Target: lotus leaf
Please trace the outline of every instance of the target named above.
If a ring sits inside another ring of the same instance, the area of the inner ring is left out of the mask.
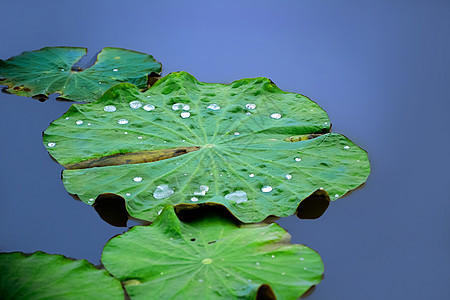
[[[147,87],[148,75],[153,72],[159,74],[161,70],[161,64],[150,55],[119,48],[105,48],[100,52],[94,65],[84,70],[72,66],[87,53],[86,48],[68,47],[47,47],[36,51],[26,52],[6,60],[0,60],[0,83],[9,87],[4,91],[21,96],[33,97],[45,100],[51,93],[59,93],[61,98],[74,101],[91,102],[97,99],[108,89],[113,85],[122,82],[129,82],[142,89]]]
[[[52,255],[41,252],[37,252],[28,256],[21,253],[16,252],[12,253],[0,253],[0,291],[1,299],[5,300],[34,299],[52,299],[56,300],[67,299],[93,299],[124,300],[124,292],[119,281],[111,276],[104,270],[99,270],[85,260],[72,260],[61,255]]]
[[[210,212],[188,222],[179,221],[173,207],[168,206],[151,226],[135,226],[129,231],[112,239],[106,244],[102,256],[102,262],[107,270],[123,283],[131,299],[255,299],[259,288],[270,286],[278,299],[297,299],[311,287],[319,283],[323,273],[323,264],[318,254],[306,246],[289,244],[290,236],[286,231],[276,224],[253,226],[236,224],[235,220]]]
[[[132,84],[119,84],[111,88],[99,99],[93,103],[73,105],[62,117],[54,121],[44,133],[44,143],[52,157],[67,168],[63,173],[64,184],[69,193],[77,194],[82,201],[91,205],[100,194],[111,193],[124,197],[129,215],[153,222],[161,209],[167,205],[211,203],[223,204],[242,222],[258,222],[270,215],[287,216],[295,213],[300,202],[318,190],[326,191],[335,200],[364,182],[371,170],[366,152],[342,135],[330,133],[330,122],[326,113],[314,102],[302,95],[281,91],[267,78],[241,79],[228,85],[203,83],[184,72],[170,74],[159,80],[144,93]]]

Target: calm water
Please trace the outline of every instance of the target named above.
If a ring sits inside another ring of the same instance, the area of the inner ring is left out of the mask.
[[[4,0],[2,4],[5,11],[0,20],[2,35],[0,58],[6,59],[25,50],[34,50],[46,46],[86,46],[92,55],[105,46],[121,47],[149,53],[163,63],[163,74],[181,70],[189,72],[202,81],[227,83],[240,78],[266,76],[282,89],[307,95],[328,111],[334,131],[343,134],[368,151],[372,164],[372,174],[363,188],[332,204],[321,219],[303,222],[292,216],[278,222],[291,233],[293,242],[305,244],[319,252],[325,262],[325,278],[308,299],[450,299],[450,239],[450,199],[446,190],[450,180],[447,125],[450,89],[450,3],[446,1],[347,1],[257,1],[229,1],[216,5],[190,1],[188,5],[178,1],[151,4],[147,1],[137,1],[133,7],[114,0],[95,4],[85,1],[46,4]],[[0,207],[0,251],[47,251],[99,263],[102,247],[112,236],[124,232],[125,228],[115,228],[102,221],[91,207],[74,200],[66,193],[60,178],[61,167],[49,157],[41,141],[41,134],[53,120],[61,116],[71,104],[52,100],[42,103],[31,99],[1,94]]]

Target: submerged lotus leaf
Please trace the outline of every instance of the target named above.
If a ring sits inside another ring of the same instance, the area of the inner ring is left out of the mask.
[[[9,86],[5,91],[21,96],[34,97],[45,100],[51,93],[59,93],[61,98],[74,101],[91,102],[97,99],[114,84],[125,82],[131,83],[142,89],[147,87],[148,75],[153,72],[159,74],[161,70],[161,64],[150,55],[120,48],[104,48],[98,55],[96,63],[83,71],[72,66],[86,54],[86,48],[70,47],[47,47],[36,51],[26,52],[6,60],[0,60],[0,84]]]
[[[176,217],[173,207],[168,206],[151,226],[136,226],[129,231],[110,240],[103,249],[102,262],[106,269],[123,283],[131,299],[254,299],[260,286],[264,284],[269,285],[278,299],[297,299],[311,287],[319,283],[323,273],[323,264],[318,254],[306,246],[289,244],[290,235],[277,224],[254,226],[241,226],[235,223],[234,219],[226,218],[218,214],[207,213],[192,221],[182,222]]]
[[[158,212],[167,205],[214,202],[224,205],[242,222],[258,222],[270,215],[287,216],[295,213],[300,202],[321,188],[334,200],[362,184],[371,170],[366,152],[342,135],[330,133],[330,122],[327,115],[316,103],[301,95],[282,91],[266,78],[242,79],[228,85],[201,83],[185,72],[170,74],[156,82],[148,91],[142,93],[132,84],[120,84],[113,87],[94,103],[74,105],[44,132],[44,143],[51,155],[60,163],[68,168],[63,174],[64,184],[69,193],[77,194],[82,201],[91,205],[100,194],[111,193],[124,197],[129,215],[154,222]]]
[[[119,281],[111,276],[104,270],[97,269],[91,264],[85,260],[72,260],[61,255],[52,255],[41,252],[36,252],[29,256],[17,252],[13,253],[0,253],[0,298],[4,300],[35,299],[52,299],[56,300],[65,299],[93,299],[124,300],[124,292]]]

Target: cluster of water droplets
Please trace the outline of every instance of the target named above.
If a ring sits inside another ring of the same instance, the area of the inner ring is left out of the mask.
[[[190,106],[189,104],[181,103],[176,103],[172,105],[172,110],[177,111],[181,110],[180,117],[184,119],[189,118],[191,114],[189,111],[190,110]]]

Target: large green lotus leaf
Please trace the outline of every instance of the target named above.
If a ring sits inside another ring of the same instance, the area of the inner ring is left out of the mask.
[[[151,226],[135,226],[128,232],[111,239],[103,249],[102,262],[110,273],[124,283],[126,290],[132,299],[255,299],[258,288],[264,284],[269,285],[278,299],[297,299],[311,287],[319,283],[323,273],[323,264],[319,256],[314,250],[302,245],[293,245],[289,243],[290,237],[286,231],[276,224],[253,226],[236,224],[234,219],[227,218],[222,215],[210,212],[188,222],[182,222],[178,219],[173,207],[168,206]]]
[[[281,91],[267,78],[243,79],[228,85],[201,83],[185,72],[169,74],[158,81],[144,94],[131,84],[120,84],[113,87],[94,103],[73,105],[60,119],[54,121],[44,133],[44,143],[52,157],[68,168],[63,174],[64,185],[70,193],[77,194],[82,201],[92,204],[99,194],[112,193],[124,197],[130,215],[137,218],[153,221],[164,206],[180,204],[221,203],[243,222],[258,222],[270,215],[287,216],[294,213],[302,200],[320,189],[327,191],[334,200],[362,184],[368,176],[370,168],[366,152],[341,135],[329,133],[330,123],[327,115],[316,103],[301,95]],[[290,142],[286,140],[302,140],[297,142]]]
[[[98,55],[96,63],[86,70],[74,69],[73,65],[86,54],[86,48],[70,47],[47,47],[36,51],[26,52],[6,60],[0,60],[0,84],[9,86],[6,91],[20,96],[35,97],[45,100],[51,93],[59,93],[61,98],[74,101],[91,102],[97,99],[114,84],[125,82],[132,83],[142,89],[147,87],[148,75],[153,72],[159,74],[161,70],[161,64],[150,55],[119,48],[104,48]]]
[[[104,270],[99,270],[85,260],[72,260],[60,255],[52,255],[41,252],[36,252],[29,256],[17,252],[13,253],[0,253],[0,298],[5,300],[9,299],[14,300],[22,299],[27,300],[34,299],[52,299],[56,300],[65,299],[106,299],[111,300],[115,299],[120,300],[124,300],[124,292],[119,281],[111,276]]]

